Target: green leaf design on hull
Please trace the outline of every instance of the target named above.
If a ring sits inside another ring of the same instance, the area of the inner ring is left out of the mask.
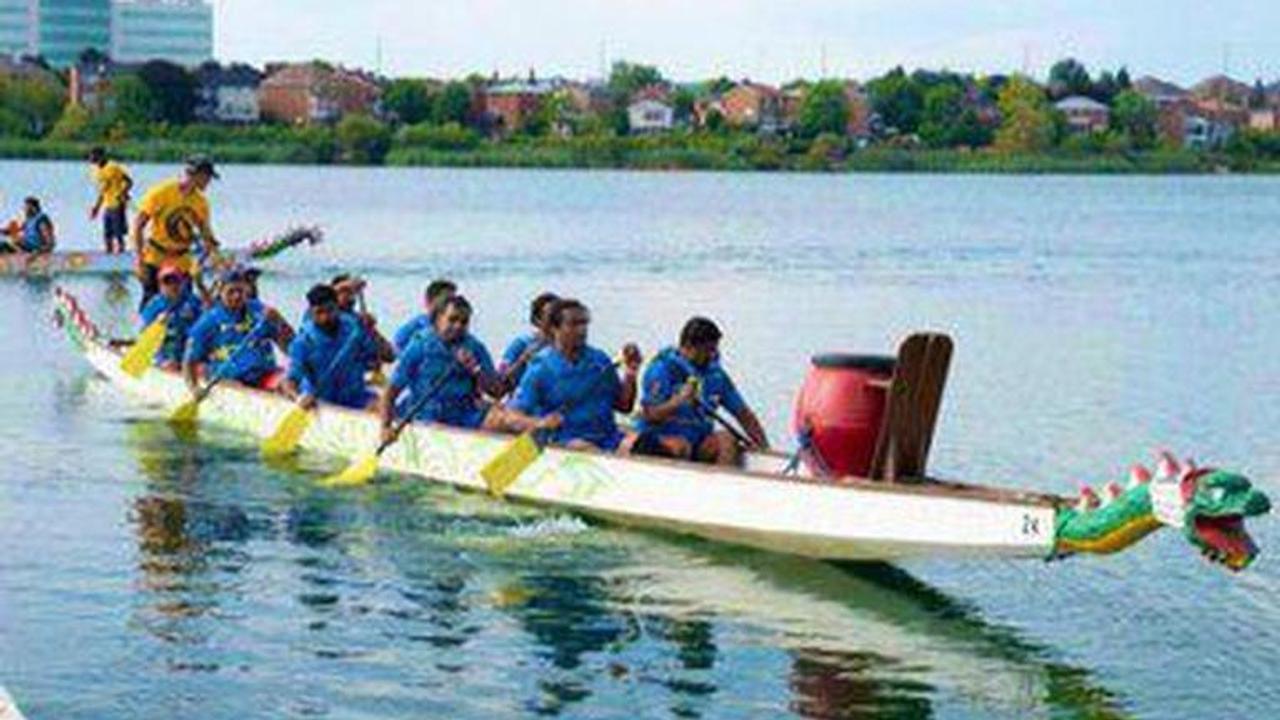
[[[1107,554],[1121,551],[1158,529],[1167,526],[1181,529],[1189,543],[1210,560],[1233,570],[1240,570],[1249,565],[1259,552],[1245,528],[1245,519],[1269,513],[1271,505],[1268,497],[1241,475],[1223,470],[1196,467],[1191,461],[1180,464],[1169,453],[1161,453],[1154,473],[1139,465],[1132,469],[1129,486],[1123,490],[1114,482],[1105,487],[1101,498],[1090,488],[1084,488],[1076,506],[1059,508],[1055,529],[1055,558],[1077,553]]]

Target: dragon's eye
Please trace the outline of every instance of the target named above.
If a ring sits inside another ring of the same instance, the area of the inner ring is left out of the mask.
[[[1226,489],[1219,487],[1214,487],[1211,492],[1210,495],[1213,502],[1218,503],[1223,501],[1227,493]]]

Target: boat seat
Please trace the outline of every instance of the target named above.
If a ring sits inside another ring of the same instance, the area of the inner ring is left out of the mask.
[[[917,482],[925,478],[928,455],[940,407],[953,349],[951,337],[941,333],[917,333],[906,338],[900,346],[894,372],[886,387],[887,400],[870,472],[871,479],[889,482]]]

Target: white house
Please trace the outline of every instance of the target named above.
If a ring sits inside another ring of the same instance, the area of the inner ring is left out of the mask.
[[[644,98],[631,103],[628,107],[628,116],[631,133],[648,133],[669,131],[674,125],[674,110],[671,104],[655,98]]]
[[[199,121],[233,124],[246,124],[259,122],[260,110],[258,91],[263,75],[250,65],[238,64],[221,67],[215,62],[209,62],[200,66],[196,72],[198,84],[196,116]]]

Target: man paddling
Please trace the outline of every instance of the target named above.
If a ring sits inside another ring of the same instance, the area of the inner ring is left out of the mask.
[[[719,344],[723,334],[712,320],[695,316],[687,322],[680,334],[678,347],[668,347],[655,356],[644,374],[639,431],[655,437],[665,453],[674,457],[727,465],[737,464],[740,446],[731,432],[714,428],[711,418],[722,406],[737,419],[754,445],[767,450],[768,441],[762,426],[754,412],[748,407],[719,361]]]
[[[311,410],[319,400],[349,408],[361,409],[373,406],[376,397],[366,386],[364,376],[377,352],[372,340],[356,318],[339,310],[337,292],[329,285],[320,284],[311,288],[306,295],[309,309],[302,322],[299,331],[289,346],[289,369],[281,389],[305,409]]]
[[[636,378],[642,359],[638,346],[629,342],[623,349],[623,373],[620,377],[617,369],[605,353],[587,344],[590,315],[588,308],[576,299],[560,299],[549,308],[552,344],[539,351],[525,372],[510,404],[510,408],[524,415],[560,422],[550,441],[575,449],[593,449],[628,454],[636,436],[619,428],[613,412],[631,413],[636,399]]]
[[[96,219],[101,213],[105,251],[109,254],[121,253],[125,252],[125,238],[128,231],[126,215],[130,192],[134,183],[127,169],[119,163],[108,159],[105,149],[99,146],[92,149],[88,157],[93,178],[98,190],[94,204],[90,211],[90,219]]]
[[[51,253],[55,249],[56,242],[53,223],[43,209],[40,200],[35,197],[26,197],[24,201],[24,213],[21,221],[13,221],[6,230],[9,239],[0,243],[0,254],[11,254],[15,253],[35,255]]]
[[[374,349],[372,369],[376,374],[382,364],[393,362],[396,356],[396,350],[391,343],[378,328],[377,318],[363,307],[363,295],[366,283],[363,279],[349,274],[340,274],[332,279],[330,284],[336,292],[338,310],[358,321],[368,336]]]
[[[415,336],[399,359],[389,384],[382,396],[380,407],[384,435],[389,435],[399,406],[412,407],[425,402],[412,420],[439,423],[456,427],[511,432],[519,432],[554,427],[556,420],[539,421],[514,413],[485,400],[485,396],[496,400],[506,388],[495,371],[488,349],[468,331],[473,309],[463,296],[453,295],[434,308],[432,328]]]
[[[423,298],[424,312],[408,321],[397,330],[393,337],[395,351],[400,352],[406,350],[415,336],[421,332],[429,332],[433,326],[432,317],[436,309],[449,298],[457,294],[457,286],[453,281],[441,278],[434,280],[426,287]]]
[[[281,328],[285,323],[275,308],[251,306],[248,301],[248,283],[242,270],[233,269],[222,276],[218,301],[202,315],[191,329],[189,341],[183,360],[183,374],[193,393],[199,391],[199,376],[201,369],[209,378],[216,377],[264,389],[275,389],[283,374],[276,363],[272,346],[273,342],[284,352]]]
[[[548,310],[559,297],[552,292],[544,292],[535,297],[531,304],[530,313],[530,322],[533,327],[532,331],[519,336],[512,341],[504,353],[499,370],[509,388],[516,388],[529,363],[540,350],[550,344],[551,340],[549,314]]]
[[[198,156],[189,160],[181,177],[161,182],[150,188],[143,196],[132,229],[132,245],[136,253],[135,272],[143,289],[143,306],[158,290],[157,270],[165,262],[172,263],[193,277],[199,271],[194,254],[197,239],[203,244],[205,253],[215,256],[219,247],[211,229],[209,203],[204,193],[211,181],[220,177],[208,157]]]
[[[157,273],[160,293],[149,301],[141,313],[142,327],[145,328],[163,317],[165,322],[165,336],[162,344],[155,356],[154,365],[165,370],[175,371],[181,368],[185,349],[190,331],[202,313],[203,305],[192,289],[188,276],[175,265],[163,265]]]

